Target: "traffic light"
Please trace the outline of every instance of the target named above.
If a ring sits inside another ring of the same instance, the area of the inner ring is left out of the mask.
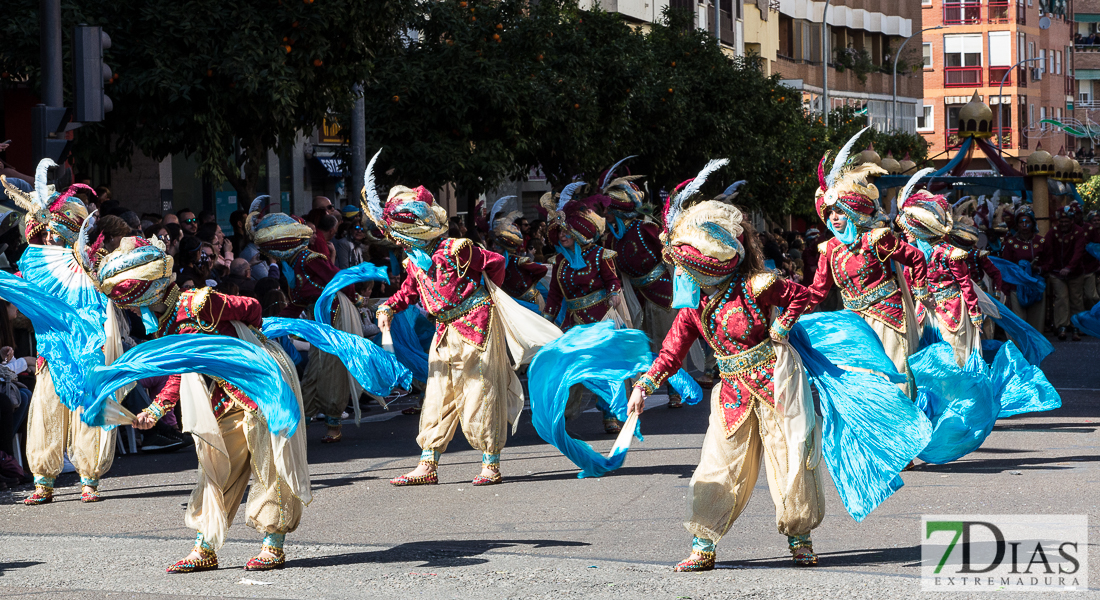
[[[47,107],[41,103],[32,108],[32,149],[35,165],[44,158],[49,158],[58,164],[63,164],[68,160],[71,149],[71,141],[67,139],[66,132],[73,128],[70,125],[72,110],[64,107]]]
[[[95,122],[104,121],[105,113],[112,110],[112,100],[104,94],[104,84],[113,78],[112,70],[103,62],[103,50],[111,48],[111,38],[102,31],[102,27],[81,25],[74,28],[73,45],[75,113],[75,120],[79,122]]]

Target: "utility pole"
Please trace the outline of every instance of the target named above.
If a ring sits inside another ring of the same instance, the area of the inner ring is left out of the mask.
[[[60,0],[40,0],[40,35],[42,78],[41,101],[47,107],[63,107],[62,42]]]
[[[360,194],[364,186],[364,173],[366,168],[365,145],[365,102],[363,94],[363,88],[361,84],[354,86],[355,101],[352,108],[350,134],[351,168],[350,189],[347,190],[348,204],[358,204],[361,198]]]

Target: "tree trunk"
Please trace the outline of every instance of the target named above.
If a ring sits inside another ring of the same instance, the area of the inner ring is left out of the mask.
[[[225,163],[222,174],[238,193],[238,206],[243,210],[247,210],[255,197],[260,177],[261,166],[266,162],[267,148],[257,139],[242,144],[244,153],[238,161]]]

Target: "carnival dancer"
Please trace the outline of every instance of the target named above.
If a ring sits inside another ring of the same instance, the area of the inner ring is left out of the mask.
[[[192,553],[166,569],[171,574],[217,569],[217,551],[225,541],[226,532],[252,479],[248,498],[246,523],[264,535],[261,551],[246,564],[245,570],[268,570],[282,567],[286,560],[283,548],[286,535],[297,528],[305,505],[311,501],[300,400],[294,409],[300,422],[289,441],[270,432],[268,420],[274,417],[260,408],[272,398],[253,398],[223,379],[214,377],[212,394],[198,375],[173,375],[151,404],[134,419],[134,427],[148,429],[182,400],[186,413],[198,406],[210,408],[208,427],[194,430],[201,474],[187,506],[184,522],[198,532]],[[205,287],[183,291],[173,282],[172,257],[165,255],[162,242],[125,237],[117,250],[103,258],[97,273],[99,289],[119,306],[150,312],[156,317],[156,337],[190,333],[235,337],[261,346],[263,340],[255,334],[262,325],[260,302],[250,298],[223,295]],[[296,381],[293,366],[279,348],[266,344],[266,350],[284,358],[278,362],[284,379]]]
[[[931,322],[925,325],[937,327],[941,338],[952,346],[958,366],[963,367],[973,352],[981,350],[981,330],[984,319],[967,264],[968,252],[948,243],[947,238],[953,230],[953,217],[941,195],[937,197],[923,190],[904,198],[898,221],[905,231],[933,247],[928,260],[928,286],[935,300],[934,315],[929,315]]]
[[[392,187],[384,207],[375,192],[372,171],[368,168],[365,191],[371,220],[390,238],[405,248],[410,258],[404,263],[408,274],[399,290],[377,309],[377,319],[380,330],[388,331],[395,314],[420,301],[436,320],[436,331],[429,354],[429,372],[417,441],[422,450],[419,464],[411,473],[390,480],[394,486],[438,484],[437,465],[442,453],[446,451],[459,423],[470,445],[482,453],[482,471],[472,480],[475,486],[501,484],[500,456],[506,442],[509,420],[514,424],[523,405],[522,387],[509,362],[503,321],[489,286],[502,284],[506,264],[502,255],[479,248],[466,238],[447,238],[448,226],[447,214],[426,188]]]
[[[1015,233],[1007,237],[1002,246],[1001,259],[1027,269],[1025,275],[1039,283],[1046,289],[1040,273],[1040,249],[1043,237],[1038,236],[1034,213],[1026,207],[1014,213],[1014,225]],[[1045,329],[1046,311],[1045,295],[1041,289],[1037,294],[1031,293],[1031,289],[1039,289],[1036,285],[1027,290],[1020,290],[1016,284],[1006,283],[1005,287],[1008,291],[1008,303],[1012,311],[1041,333]]]
[[[1084,311],[1084,274],[1082,264],[1084,259],[1086,242],[1086,234],[1084,230],[1073,223],[1073,209],[1067,206],[1057,211],[1055,224],[1043,238],[1040,244],[1040,269],[1047,276],[1048,290],[1052,293],[1053,321],[1059,340],[1066,340],[1067,331],[1071,333],[1073,341],[1079,341],[1080,337],[1070,320],[1070,316]]]
[[[537,286],[546,274],[548,270],[547,266],[537,263],[523,252],[524,238],[516,224],[517,220],[523,218],[523,212],[513,211],[501,215],[508,202],[517,196],[507,196],[496,200],[488,220],[494,235],[494,242],[501,252],[506,262],[504,278],[500,287],[506,293],[516,299],[534,306],[540,313],[545,305],[545,301]]]
[[[307,246],[314,233],[308,226],[283,213],[267,213],[269,197],[265,195],[254,199],[245,222],[246,232],[264,255],[279,262],[289,290],[289,305],[281,316],[287,317],[312,316],[314,304],[324,288],[339,270],[323,256],[309,250]],[[307,417],[324,413],[327,430],[320,442],[325,443],[339,442],[342,438],[341,429],[341,418],[350,400],[357,424],[360,416],[359,398],[362,391],[339,358],[311,347],[305,373],[301,382]],[[363,334],[361,318],[353,301],[354,291],[352,286],[338,294],[333,306],[333,326],[338,330],[359,336]]]
[[[865,132],[866,128],[850,139],[833,162],[828,175],[824,170],[828,156],[823,157],[818,169],[820,189],[816,204],[818,214],[835,236],[818,245],[820,256],[813,283],[810,289],[812,306],[821,303],[835,284],[839,288],[845,308],[859,313],[880,337],[886,352],[900,373],[910,374],[906,358],[918,349],[919,336],[912,296],[923,302],[928,300],[925,259],[921,251],[899,239],[888,228],[878,227],[878,189],[867,181],[867,176],[885,174],[884,170],[871,163],[854,166],[847,165],[849,153],[856,140]],[[900,267],[911,269],[912,298],[909,287]],[[910,378],[905,388],[910,397],[914,397],[915,389]]]
[[[589,324],[608,319],[629,327],[630,321],[621,297],[622,287],[615,265],[617,253],[598,244],[606,226],[606,221],[592,210],[590,205],[573,197],[588,187],[586,182],[575,182],[566,186],[555,203],[551,193],[544,194],[539,201],[548,214],[548,233],[550,242],[555,245],[557,252],[551,263],[552,276],[544,316],[552,321],[557,320],[560,311],[565,313],[560,326],[564,333],[576,325]],[[604,432],[615,434],[621,431],[621,423],[603,402],[596,402],[603,415]],[[575,386],[566,415],[572,419],[583,407],[582,400],[585,393],[582,386]]]
[[[676,305],[682,305],[655,363],[636,385],[629,403],[629,413],[642,413],[645,395],[651,394],[679,368],[691,344],[702,336],[715,350],[723,379],[713,390],[711,415],[699,465],[691,480],[691,516],[684,526],[694,535],[690,557],[676,565],[675,571],[703,571],[715,568],[715,546],[746,506],[758,478],[761,460],[765,461],[779,531],[787,536],[790,551],[797,565],[817,564],[810,535],[825,515],[821,471],[812,467],[808,457],[819,453],[820,438],[813,438],[813,410],[805,411],[809,390],[798,356],[785,345],[786,336],[811,300],[807,289],[765,270],[759,243],[739,210],[727,204],[707,200],[683,211],[682,203],[697,194],[705,178],[706,171],[673,194],[666,211],[665,260],[676,267]]]
[[[615,252],[615,264],[623,280],[624,296],[631,305],[634,297],[640,308],[639,314],[632,316],[633,325],[647,333],[653,353],[659,351],[661,343],[672,326],[676,313],[672,306],[672,278],[662,259],[661,227],[646,219],[643,212],[645,192],[633,182],[642,177],[636,174],[616,178],[616,169],[627,159],[623,159],[606,171],[600,178],[599,194],[608,207],[608,244]],[[683,407],[681,396],[668,386],[669,408],[673,409]]]
[[[91,189],[78,183],[62,193],[55,192],[48,183],[48,169],[57,166],[51,159],[43,159],[37,167],[34,193],[24,193],[1,176],[6,194],[21,208],[27,211],[25,235],[30,246],[20,261],[23,278],[35,283],[71,306],[105,332],[108,343],[104,350],[108,361],[115,360],[122,352],[116,311],[97,290],[74,253],[73,247],[81,227],[88,215],[87,207],[73,194]],[[27,459],[34,478],[35,492],[23,500],[27,506],[52,502],[56,477],[61,473],[66,453],[77,470],[82,487],[81,501],[87,503],[100,501],[99,481],[113,463],[117,433],[85,425],[74,410],[63,403],[54,384],[50,368],[43,356],[37,359],[36,382],[27,420]]]

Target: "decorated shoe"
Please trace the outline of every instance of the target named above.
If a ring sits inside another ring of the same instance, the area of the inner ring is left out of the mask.
[[[670,409],[675,409],[682,408],[683,405],[681,396],[677,395],[671,395],[670,393],[668,407]]]
[[[493,476],[487,477],[480,474],[472,480],[472,485],[477,486],[483,486],[501,484],[503,481],[502,475],[498,472],[494,472]]]
[[[788,536],[789,546],[793,561],[798,566],[816,566],[818,563],[818,556],[813,550],[812,541],[809,535],[803,536]]]
[[[284,551],[280,548],[276,548],[265,545],[261,549],[261,553],[266,550],[275,556],[267,557],[258,555],[250,559],[243,568],[247,571],[263,571],[281,569],[285,566],[286,560]]]
[[[34,493],[23,500],[24,505],[39,505],[53,502],[53,488],[51,487],[36,484]]]
[[[432,471],[426,475],[415,476],[403,475],[390,480],[390,483],[395,486],[407,486],[434,485],[438,484],[438,475],[436,471]]]
[[[82,491],[81,502],[84,503],[91,503],[98,502],[102,499],[97,487],[90,487],[89,490],[91,491]]]
[[[334,443],[342,441],[342,434],[340,433],[334,434],[336,435],[327,434],[321,438],[320,442],[324,444]]]
[[[173,574],[188,573],[214,570],[218,568],[218,560],[216,554],[213,550],[201,546],[197,546],[192,550],[200,554],[199,559],[193,559],[185,558],[173,564],[166,569],[166,573]]]
[[[693,551],[689,558],[682,561],[674,567],[674,571],[679,572],[697,572],[713,570],[715,568],[716,556],[716,552],[698,551]]]

